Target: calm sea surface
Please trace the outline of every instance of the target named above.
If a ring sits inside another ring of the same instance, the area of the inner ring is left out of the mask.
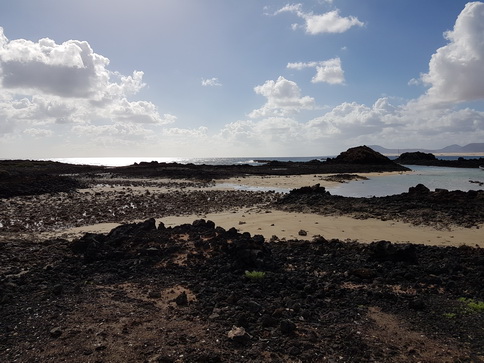
[[[334,195],[359,197],[382,196],[397,194],[407,192],[409,188],[418,184],[422,184],[433,190],[440,188],[451,190],[484,190],[484,185],[478,185],[484,182],[484,171],[479,169],[437,167],[415,166],[408,166],[413,172],[399,174],[373,177],[369,180],[344,183],[327,189]],[[114,166],[123,166],[144,161],[172,162],[214,165],[226,165],[243,164],[258,165],[258,160],[298,161],[302,162],[316,159],[325,160],[328,156],[315,156],[313,157],[281,157],[275,158],[271,157],[251,158],[179,158],[157,157],[124,157],[102,158],[57,158],[52,160],[69,163],[80,164]],[[442,159],[457,159],[458,155],[450,157],[438,157]],[[258,190],[254,187],[245,189]],[[259,188],[263,190],[268,188]]]
[[[172,157],[103,157],[97,158],[93,157],[85,158],[62,158],[44,159],[67,163],[76,164],[115,166],[126,166],[141,162],[149,162],[153,161],[169,163],[174,162],[185,164],[191,163],[196,165],[200,165],[204,164],[209,165],[228,165],[245,164],[254,165],[261,164],[256,161],[259,160],[297,161],[302,162],[316,159],[320,160],[324,160],[328,157],[314,156],[316,157],[285,157],[269,158],[265,157],[255,158],[244,157],[226,158],[222,157],[208,158],[194,158]]]
[[[374,177],[369,180],[346,183],[328,189],[332,194],[336,195],[360,197],[381,196],[385,196],[407,192],[409,188],[421,183],[433,191],[437,188],[466,191],[471,190],[484,190],[484,171],[479,169],[461,168],[433,167],[406,165],[412,172],[390,175]],[[483,183],[483,187],[476,183],[472,183],[471,181]]]

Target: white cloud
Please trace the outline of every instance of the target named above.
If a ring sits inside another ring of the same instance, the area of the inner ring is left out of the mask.
[[[306,68],[316,68],[316,75],[312,78],[311,83],[318,83],[322,82],[332,84],[344,84],[344,72],[341,66],[341,61],[339,57],[324,61],[316,62],[309,62],[305,63],[301,62],[295,63],[288,63],[286,68],[300,70]]]
[[[252,143],[259,144],[263,142],[277,141],[278,142],[295,142],[301,135],[302,125],[292,118],[278,117],[268,117],[257,122],[250,120],[242,120],[227,124],[221,131],[221,135],[232,142],[237,141],[247,143]]]
[[[39,138],[52,136],[53,135],[53,131],[52,130],[42,129],[30,128],[25,130],[24,129],[24,134]]]
[[[312,137],[330,137],[336,133],[348,138],[376,133],[382,128],[391,126],[398,127],[398,115],[389,103],[387,99],[380,99],[371,107],[353,102],[349,103],[347,102],[340,104],[325,114],[308,122],[307,126],[313,130]]]
[[[150,102],[144,101],[134,101],[130,102],[125,99],[121,99],[117,103],[113,105],[109,113],[104,116],[107,117],[111,116],[112,120],[136,123],[159,124],[166,124],[176,122],[176,116],[168,114],[160,115],[157,111],[156,106]]]
[[[307,122],[305,126],[308,130],[307,136],[315,140],[321,140],[336,139],[350,146],[361,144],[378,144],[389,147],[406,147],[410,141],[413,147],[439,148],[448,144],[450,136],[453,143],[464,145],[474,140],[478,140],[484,136],[484,112],[468,109],[455,110],[451,108],[437,108],[425,107],[417,101],[411,101],[406,104],[397,106],[392,104],[388,98],[380,98],[371,107],[353,102],[339,105],[323,115]]]
[[[227,124],[224,127],[214,138],[217,142],[218,149],[226,150],[226,153],[235,153],[235,155],[256,156],[270,156],[299,155],[311,152],[311,147],[314,151],[314,145],[309,142],[305,125],[300,123],[291,117],[268,117],[258,121],[250,120],[241,120]]]
[[[311,12],[304,12],[302,9],[302,4],[293,4],[291,5],[287,5],[274,13],[279,14],[285,12],[289,12],[294,13],[305,21],[305,25],[303,26],[306,32],[310,34],[331,33],[342,33],[355,26],[364,26],[364,23],[354,16],[345,17],[341,17],[338,9],[321,14],[315,14]],[[299,26],[293,24],[292,28],[296,30]]]
[[[96,124],[74,125],[70,132],[70,139],[76,140],[73,145],[81,145],[85,152],[96,154],[106,149],[113,150],[117,153],[123,153],[129,155],[143,148],[151,143],[156,142],[156,136],[152,129],[142,124],[136,124],[120,122],[105,124]]]
[[[301,97],[301,93],[300,89],[295,82],[288,80],[281,76],[276,81],[270,80],[266,81],[263,85],[256,86],[254,89],[255,92],[267,98],[267,101],[265,105],[259,109],[253,111],[248,115],[252,118],[267,117],[272,116],[283,117],[300,111],[306,109],[312,109],[314,106],[314,98],[307,96]]]
[[[130,123],[165,124],[174,122],[176,117],[168,114],[160,115],[155,105],[148,101],[129,101],[128,97],[137,94],[145,85],[142,80],[144,72],[134,71],[130,76],[108,70],[109,59],[94,52],[87,41],[70,40],[60,44],[48,38],[41,39],[37,42],[22,39],[8,40],[0,26],[0,101],[0,119],[9,127],[2,127],[2,133],[13,132],[17,129],[33,129],[31,125],[64,124],[88,124],[97,119],[103,119],[113,123],[125,122]]]
[[[215,78],[206,79],[202,79],[202,86],[207,86],[211,87],[216,86],[222,86],[222,83],[220,83],[219,79],[214,77]]]
[[[433,54],[429,64],[429,72],[421,76],[421,80],[430,87],[421,101],[429,103],[456,103],[484,99],[484,2],[469,2],[458,17],[452,31],[448,31],[443,35],[450,43],[440,48]]]
[[[413,147],[438,148],[449,144],[448,138],[452,137],[452,143],[465,144],[484,137],[484,112],[468,109],[455,110],[447,108],[416,107],[416,100],[402,105],[393,105],[389,98],[380,98],[372,106],[351,102],[345,102],[331,109],[320,116],[305,122],[298,121],[293,117],[265,117],[258,120],[242,120],[227,124],[218,135],[220,147],[230,145],[241,152],[246,148],[252,150],[268,150],[264,153],[259,151],[259,155],[281,155],[309,153],[324,153],[333,150],[343,150],[352,146],[364,144],[378,144],[388,147],[407,147],[410,141]]]
[[[82,98],[95,97],[108,85],[109,73],[105,68],[109,63],[108,59],[93,52],[88,43],[71,40],[59,45],[52,40],[45,38],[40,40],[36,43],[28,40],[20,39],[8,41],[3,34],[4,29],[0,28],[0,33],[2,37],[0,52],[1,79],[2,87],[8,90],[17,90],[24,93],[33,94],[40,92],[64,97],[78,97]]]

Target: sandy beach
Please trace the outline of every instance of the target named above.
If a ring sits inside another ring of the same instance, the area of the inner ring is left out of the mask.
[[[324,216],[306,213],[293,213],[275,210],[253,208],[227,212],[200,214],[194,214],[182,216],[170,216],[157,219],[157,222],[173,227],[182,224],[190,224],[195,220],[200,219],[211,220],[218,226],[228,229],[234,227],[241,232],[248,232],[252,235],[261,234],[268,240],[275,236],[281,241],[295,239],[311,239],[315,236],[321,236],[327,239],[336,239],[368,243],[383,240],[387,240],[396,243],[409,243],[439,246],[461,246],[465,245],[473,247],[478,246],[484,249],[484,241],[482,234],[484,224],[477,228],[466,228],[458,227],[451,230],[441,230],[426,226],[417,226],[406,223],[394,221],[383,221],[375,219],[368,219],[362,220],[344,216]],[[93,225],[73,228],[46,233],[45,237],[66,237],[71,238],[78,237],[85,233],[106,233],[120,224],[112,223],[101,223]]]
[[[482,236],[483,224],[472,228],[454,227],[447,229],[437,229],[430,226],[418,225],[391,220],[385,221],[373,218],[359,219],[348,216],[324,216],[312,213],[295,213],[278,210],[264,206],[257,206],[249,208],[233,208],[228,211],[209,213],[186,213],[182,215],[173,215],[157,218],[157,222],[162,222],[167,226],[175,226],[192,222],[198,219],[212,220],[216,225],[228,229],[235,226],[240,232],[248,232],[253,235],[260,234],[268,240],[275,236],[278,240],[302,239],[311,239],[315,236],[322,236],[327,239],[336,239],[368,243],[376,241],[387,240],[396,243],[409,243],[439,246],[460,246],[464,245],[484,247],[484,240]],[[328,175],[321,174],[317,175],[273,176],[251,176],[218,180],[215,185],[207,187],[208,190],[232,190],[245,187],[266,188],[279,188],[290,189],[317,184],[327,187],[337,184],[337,182],[327,180]],[[98,223],[96,224],[59,230],[46,233],[45,237],[63,237],[73,238],[78,237],[87,232],[96,233],[107,233],[119,223]],[[164,187],[138,187],[129,188],[136,193],[157,193],[177,190],[176,186]],[[99,184],[90,191],[91,193],[125,191],[124,187],[112,187]],[[197,189],[187,181],[179,180],[177,185],[184,190],[192,191]],[[394,173],[360,173],[359,177],[374,178]],[[169,184],[169,180],[163,179],[158,182]]]

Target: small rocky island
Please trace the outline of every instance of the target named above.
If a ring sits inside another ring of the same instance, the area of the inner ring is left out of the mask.
[[[439,166],[444,167],[467,168],[478,168],[484,164],[484,157],[477,158],[467,159],[460,157],[456,160],[448,160],[438,159],[435,155],[431,153],[417,152],[407,152],[402,154],[394,161],[397,163],[407,165]]]

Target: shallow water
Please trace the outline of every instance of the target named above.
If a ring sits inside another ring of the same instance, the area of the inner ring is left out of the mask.
[[[484,186],[469,181],[476,181],[484,183],[484,171],[479,169],[418,166],[408,166],[413,172],[398,174],[373,177],[369,180],[359,181],[354,181],[347,183],[340,184],[334,187],[327,188],[331,194],[336,195],[359,197],[384,196],[407,192],[409,188],[419,184],[423,184],[431,190],[439,188],[443,189],[468,191],[471,190],[484,190]]]
[[[484,171],[479,169],[438,167],[416,166],[408,166],[414,172],[392,175],[374,177],[370,180],[362,181],[354,181],[327,188],[333,195],[360,197],[385,196],[407,192],[410,187],[422,184],[433,190],[437,188],[466,191],[471,190],[484,190],[483,186],[469,181],[476,181],[484,183]],[[136,162],[146,161],[171,162],[216,165],[229,165],[240,164],[259,165],[258,160],[268,159],[273,160],[302,162],[315,159],[324,160],[327,156],[317,157],[272,157],[248,158],[244,157],[228,158],[201,158],[139,157],[65,158],[49,159],[57,161],[77,164],[100,165],[117,166],[130,165]],[[273,190],[279,192],[289,192],[291,189],[264,187],[256,187],[237,185],[225,185],[240,190],[264,191]],[[460,156],[439,157],[440,159],[455,160]],[[475,157],[463,157],[467,159]]]

